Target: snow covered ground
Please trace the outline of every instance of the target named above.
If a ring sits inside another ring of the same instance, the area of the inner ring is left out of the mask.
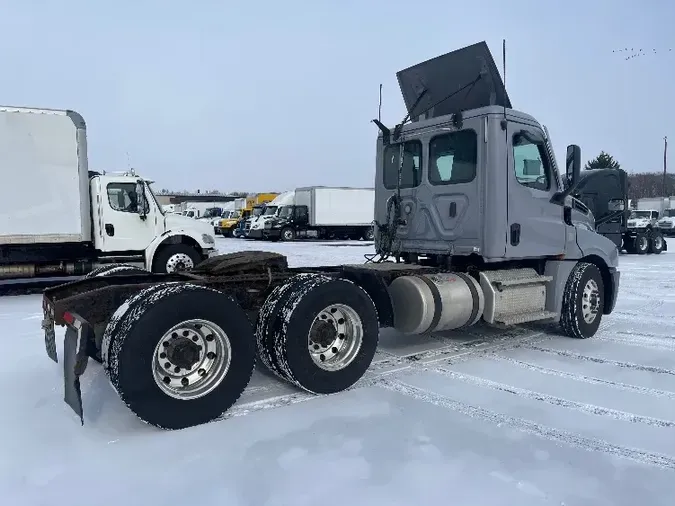
[[[176,432],[158,431],[138,421],[117,398],[98,364],[91,362],[83,380],[85,427],[62,400],[62,371],[46,356],[40,327],[41,303],[38,295],[0,298],[0,326],[5,347],[0,355],[0,495],[5,505],[133,505],[188,504],[303,506],[354,505],[601,505],[672,505],[675,491],[675,254],[621,257],[621,293],[615,314],[605,318],[597,337],[581,342],[554,334],[549,327],[519,327],[507,331],[478,327],[467,331],[412,338],[383,330],[380,349],[368,375],[352,390],[331,396],[311,396],[258,372],[227,420]],[[371,243],[261,243],[219,238],[222,252],[246,248],[278,251],[287,255],[294,266],[361,262]]]

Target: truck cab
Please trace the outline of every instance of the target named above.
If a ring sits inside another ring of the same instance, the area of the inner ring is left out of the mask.
[[[377,139],[375,192],[376,250],[380,258],[392,258],[399,262],[459,269],[480,273],[481,285],[491,294],[496,283],[507,291],[503,276],[514,277],[508,283],[515,291],[539,284],[548,298],[535,309],[510,308],[520,316],[504,317],[504,321],[531,321],[547,318],[547,314],[559,318],[565,284],[576,264],[593,264],[602,275],[606,315],[613,310],[618,286],[618,248],[614,241],[596,232],[592,215],[582,201],[585,185],[610,176],[604,170],[581,178],[581,149],[574,145],[568,146],[564,176],[560,174],[546,128],[531,115],[513,108],[488,48],[484,41],[398,72],[397,76],[408,114],[405,120],[391,129],[374,119],[380,131]],[[518,281],[514,268],[527,269],[522,281]],[[488,314],[507,310],[505,306],[499,311],[492,302]],[[497,270],[509,268],[509,274],[496,274]]]
[[[190,268],[214,252],[215,243],[210,225],[189,217],[165,212],[159,204],[151,187],[151,182],[131,173],[111,174],[99,174],[92,171],[89,184],[92,210],[92,240],[94,249],[102,256],[123,253],[127,256],[142,257],[147,269],[162,272],[170,272],[184,268]]]
[[[675,209],[665,209],[662,214],[661,218],[657,222],[657,226],[663,235],[670,237],[675,236]]]

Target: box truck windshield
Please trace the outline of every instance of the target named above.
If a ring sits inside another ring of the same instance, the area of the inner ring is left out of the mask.
[[[267,206],[264,212],[264,215],[267,216],[272,216],[276,214],[277,210],[277,206]]]

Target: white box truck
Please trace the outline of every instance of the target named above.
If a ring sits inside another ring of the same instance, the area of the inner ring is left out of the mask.
[[[0,173],[3,179],[0,188],[0,279],[14,279],[107,273],[118,262],[137,264],[147,270],[164,273],[190,268],[216,251],[213,231],[209,224],[165,212],[159,204],[148,181],[131,171],[124,173],[99,173],[88,170],[86,125],[83,117],[73,111],[0,106]]]
[[[297,238],[372,240],[374,236],[372,223],[374,218],[374,189],[368,188],[328,187],[316,186],[295,189],[294,204],[279,209],[274,219],[264,224],[263,238],[274,240],[293,240]]]

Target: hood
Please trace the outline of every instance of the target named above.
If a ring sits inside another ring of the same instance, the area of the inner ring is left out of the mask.
[[[197,220],[185,216],[174,214],[168,214],[165,216],[166,228],[168,230],[185,229],[192,230],[197,234],[204,234],[213,235],[213,228],[209,222]]]
[[[428,109],[427,119],[492,105],[496,105],[511,108],[511,103],[500,75],[487,44],[483,41],[426,61],[397,72],[398,83],[408,111],[412,120]],[[423,90],[427,90],[424,96],[415,107],[415,103]]]

